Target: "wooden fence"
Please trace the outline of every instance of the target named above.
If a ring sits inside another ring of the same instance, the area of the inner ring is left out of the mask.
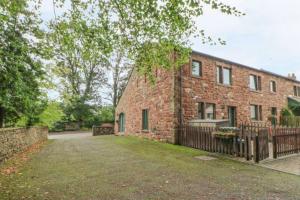
[[[186,126],[178,131],[177,144],[211,152],[227,154],[239,157],[243,157],[247,160],[253,160],[256,162],[269,158],[270,154],[269,146],[272,145],[273,149],[273,157],[275,158],[291,154],[300,153],[300,128],[273,127],[249,125],[242,125],[235,131],[235,135],[231,137],[220,137],[215,134],[221,130],[219,128],[211,127],[198,127]]]
[[[273,152],[274,158],[278,158],[279,157],[297,153],[300,153],[300,128],[277,128],[272,131]]]
[[[178,135],[178,144],[211,152],[227,154],[240,157],[243,157],[247,160],[253,160],[256,162],[258,162],[269,157],[269,147],[268,143],[269,139],[268,134],[268,128],[247,126],[243,125],[238,130],[232,131],[235,132],[235,136],[229,137],[225,136],[218,136],[216,133],[221,130],[217,128],[211,127],[198,127],[186,126],[179,130]]]
[[[300,117],[298,116],[282,116],[280,119],[280,124],[281,126],[292,127],[300,127]]]

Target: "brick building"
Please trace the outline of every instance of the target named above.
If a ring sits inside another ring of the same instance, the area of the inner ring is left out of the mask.
[[[157,71],[157,81],[155,85],[151,85],[145,78],[140,76],[133,70],[127,86],[117,106],[115,116],[116,120],[115,129],[118,134],[129,134],[158,139],[173,142],[176,128],[180,126],[194,121],[204,122],[209,121],[226,120],[229,126],[235,126],[240,123],[245,122],[254,122],[258,123],[267,122],[272,118],[279,118],[281,110],[288,105],[288,99],[298,100],[300,96],[300,82],[296,80],[295,76],[286,77],[269,72],[250,67],[230,61],[201,53],[197,52],[193,52],[189,63],[183,66],[180,70],[172,71],[166,71],[161,69]]]

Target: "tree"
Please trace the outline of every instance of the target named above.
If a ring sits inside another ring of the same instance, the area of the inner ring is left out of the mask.
[[[51,55],[55,62],[53,69],[54,75],[59,78],[59,90],[64,102],[66,115],[69,120],[73,119],[77,121],[82,122],[95,106],[101,104],[101,100],[100,91],[106,82],[105,70],[107,70],[107,55],[109,55],[112,49],[109,41],[110,41],[111,34],[106,31],[106,25],[97,21],[92,18],[86,18],[82,10],[73,3],[72,4],[72,12],[66,13],[62,16],[52,21],[50,27],[50,31],[48,34],[48,38]]]
[[[132,65],[128,60],[126,54],[126,50],[120,49],[122,48],[119,48],[115,49],[108,63],[109,69],[112,73],[112,79],[107,84],[107,86],[109,90],[109,99],[112,103],[114,109],[115,108],[126,86],[130,73],[132,69]]]
[[[197,37],[203,42],[215,43],[211,37],[205,35],[205,31],[196,25],[196,21],[204,12],[204,7],[209,7],[229,15],[240,16],[244,14],[234,7],[225,4],[217,0],[193,0],[189,1],[183,0],[115,0],[108,1],[100,0],[78,0],[72,2],[75,7],[80,7],[82,12],[87,13],[87,18],[92,18],[99,23],[107,25],[104,27],[111,33],[114,40],[112,42],[118,41],[117,44],[122,44],[123,48],[129,51],[128,57],[133,61],[138,72],[149,77],[152,82],[155,78],[155,68],[160,67],[167,69],[171,69],[178,67],[187,62],[191,52],[190,45],[190,37]],[[56,0],[57,4],[63,5],[67,0]],[[224,40],[218,39],[221,44],[224,44]]]
[[[41,56],[42,56],[39,50],[40,39],[42,38],[42,33],[39,28],[39,17],[35,12],[31,11],[27,0],[12,1],[8,0],[1,0],[0,5],[0,128],[4,126],[4,124],[14,124],[21,116],[26,115],[28,120],[28,126],[38,119],[34,117],[37,113],[41,112],[43,101],[39,84],[43,79],[44,72],[42,68]]]

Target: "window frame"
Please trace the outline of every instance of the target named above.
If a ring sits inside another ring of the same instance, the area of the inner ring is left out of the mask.
[[[230,67],[226,67],[219,65],[217,65],[216,74],[217,83],[225,86],[232,86],[232,68]],[[228,83],[224,83],[225,77],[224,79],[225,75],[224,71],[227,70],[229,71],[229,85]]]
[[[262,80],[261,76],[253,74],[250,74],[249,77],[249,87],[251,91],[262,91]],[[252,88],[251,85],[251,77],[254,77],[254,80],[255,88]]]
[[[202,62],[198,60],[192,60],[191,65],[191,76],[194,77],[198,78],[203,76],[202,68],[204,68],[202,66]],[[197,75],[193,73],[193,65],[194,63],[198,63],[199,64],[198,69],[199,67],[198,71],[199,69],[199,74],[197,74]]]
[[[216,118],[216,105],[215,103],[203,102],[198,102],[197,105],[197,118],[203,120],[215,120]],[[206,113],[207,107],[207,105],[212,105],[213,107],[213,119],[207,117],[207,111]],[[202,112],[199,112],[199,110],[202,110]]]
[[[149,109],[142,109],[142,131],[149,131]]]
[[[273,80],[271,80],[270,83],[270,92],[275,93],[277,93],[277,82]]]
[[[296,97],[300,97],[300,86],[294,85],[294,96]]]
[[[252,104],[250,104],[250,119],[253,121],[263,121],[262,109],[262,105]],[[255,118],[252,117],[252,107],[254,107],[255,114]]]

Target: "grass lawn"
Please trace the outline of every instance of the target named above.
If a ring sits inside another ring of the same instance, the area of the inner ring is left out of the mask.
[[[194,156],[206,155],[206,152],[188,148],[131,137],[100,136],[76,139],[54,140],[45,145],[40,152],[32,154],[30,160],[20,168],[19,172],[11,175],[0,175],[0,199],[60,199],[85,199],[98,199],[102,200],[111,199],[121,200],[126,199],[188,199],[300,199],[300,177],[274,171],[221,158],[210,161],[195,160]],[[1,168],[9,167],[10,162],[6,162]]]

